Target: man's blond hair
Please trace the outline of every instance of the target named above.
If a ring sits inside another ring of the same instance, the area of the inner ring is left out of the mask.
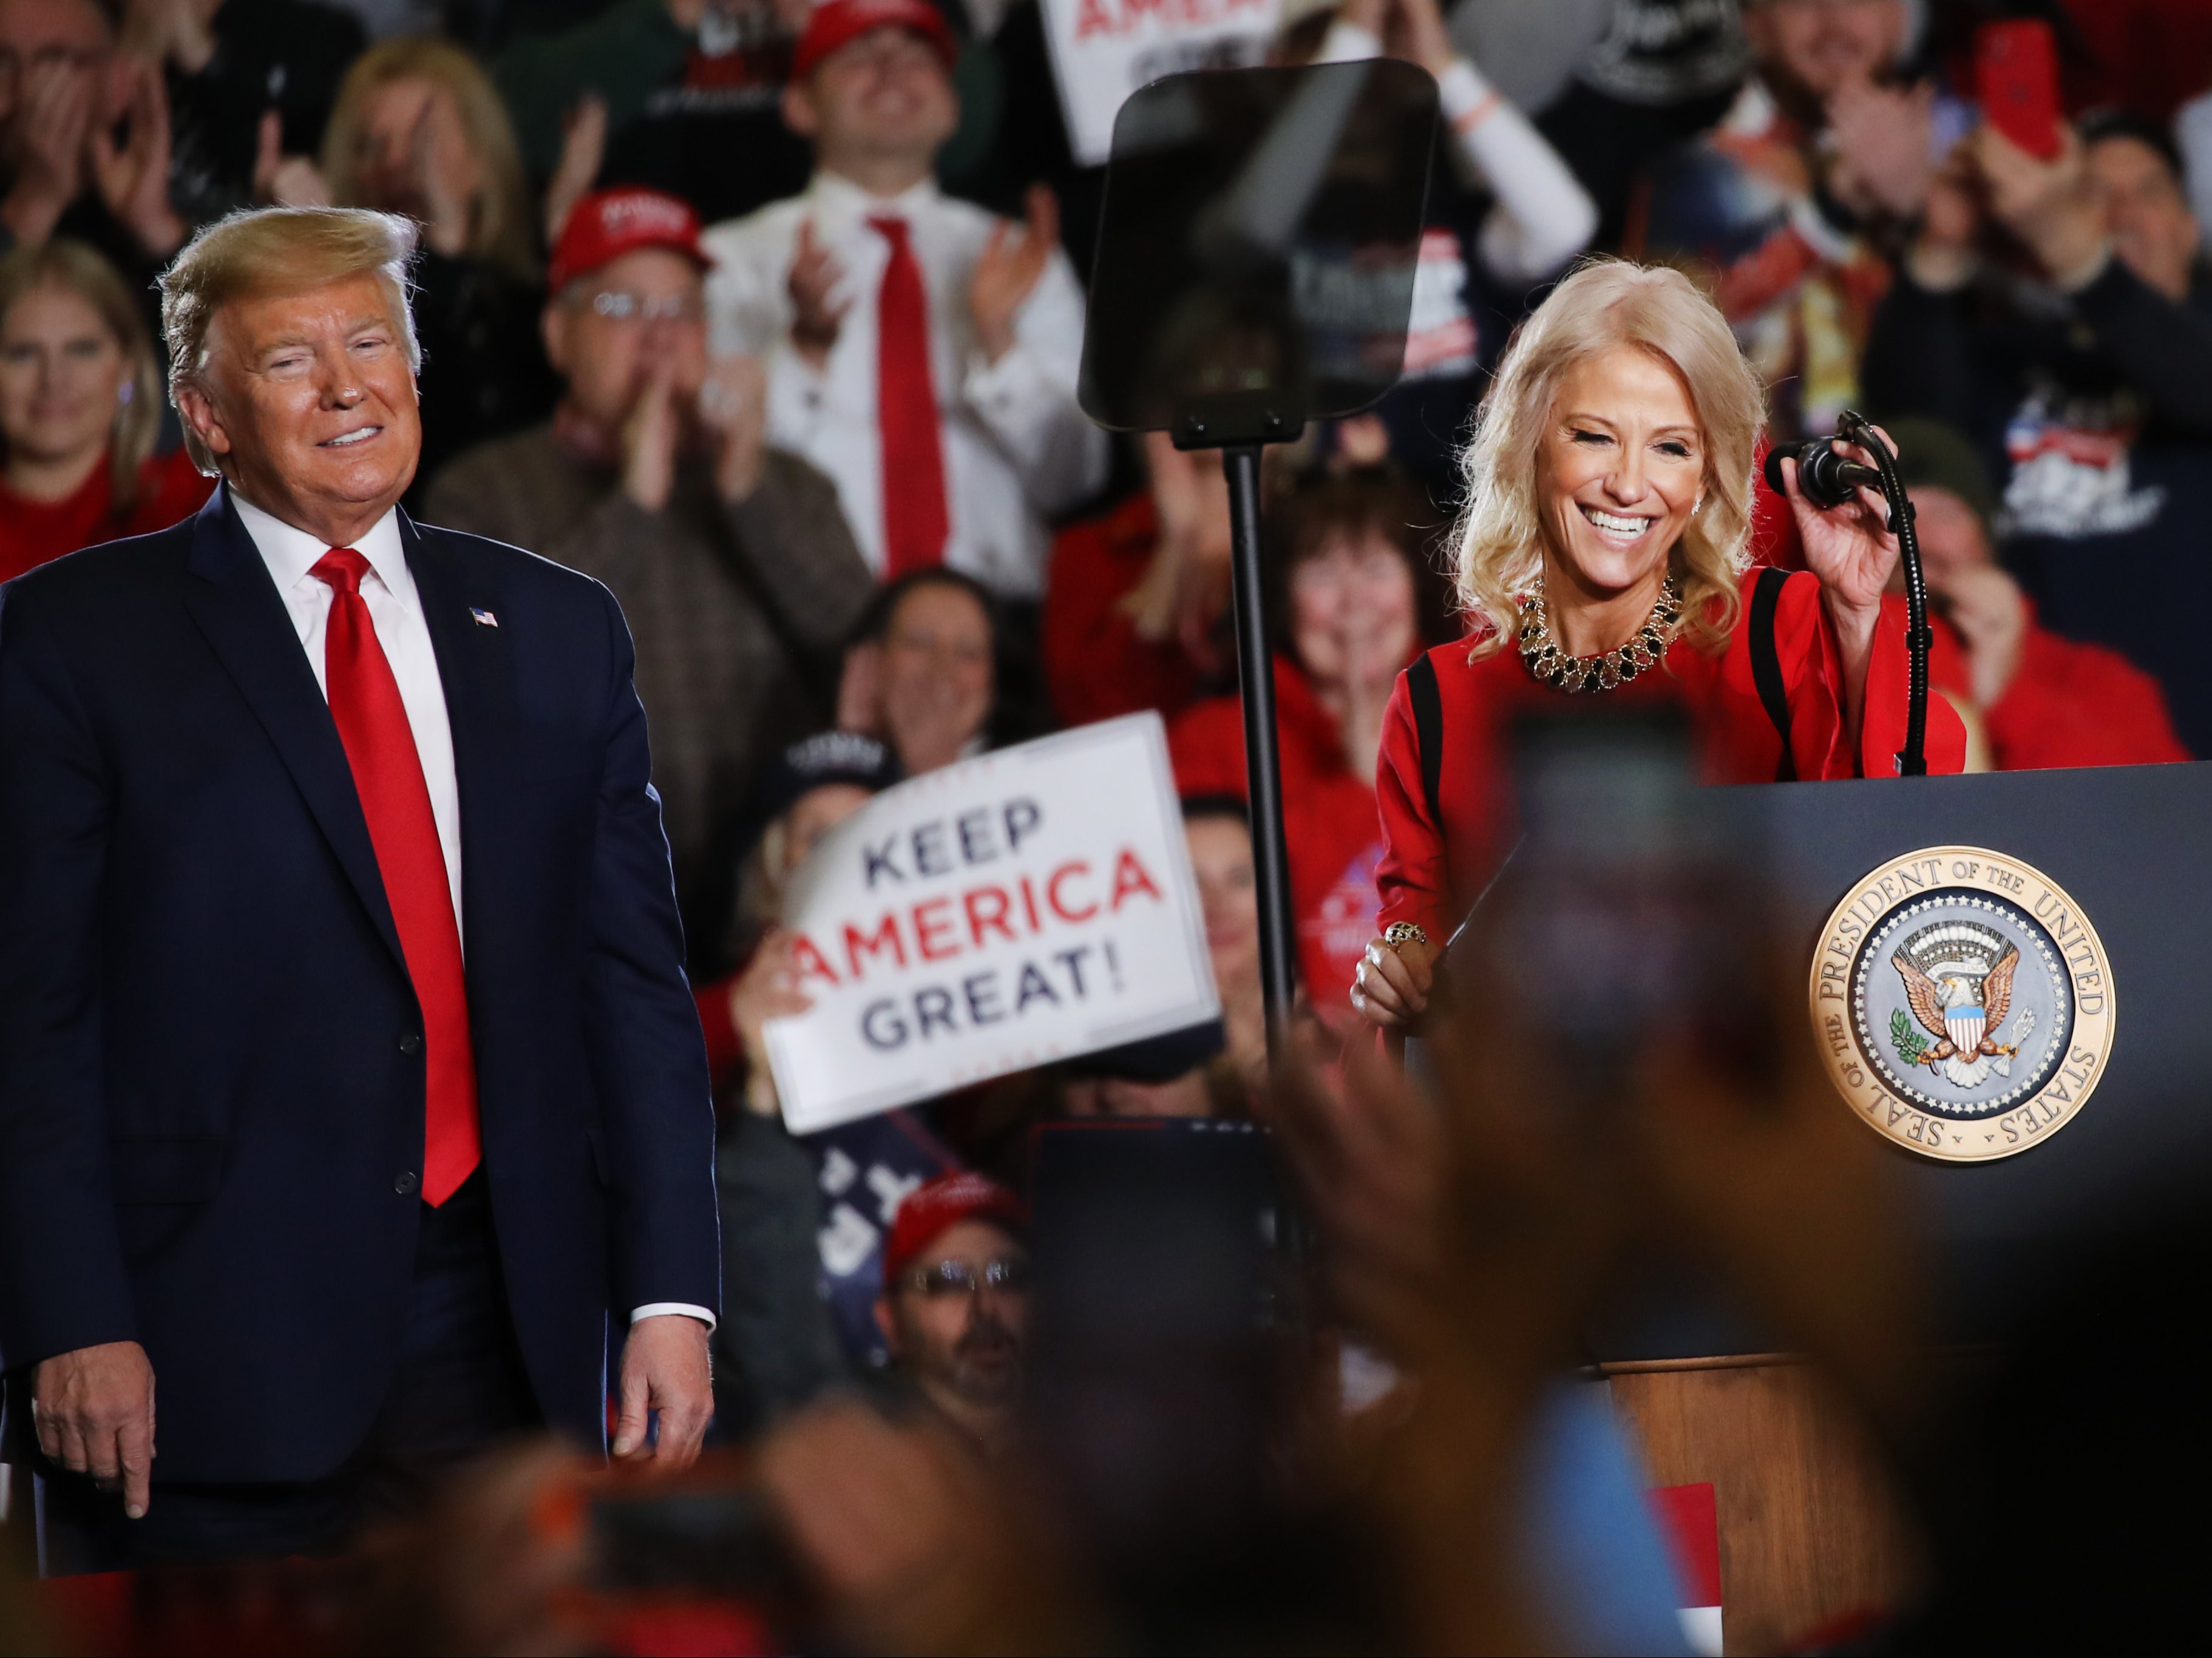
[[[417,227],[406,217],[363,209],[301,207],[237,210],[202,231],[181,251],[159,280],[164,337],[169,358],[172,402],[179,386],[201,384],[208,357],[208,337],[214,319],[224,307],[236,301],[301,294],[365,275],[377,275],[386,283],[410,367],[419,373],[422,356],[409,304],[409,266],[416,247]],[[183,437],[190,457],[204,475],[220,476],[217,462],[185,421]]]

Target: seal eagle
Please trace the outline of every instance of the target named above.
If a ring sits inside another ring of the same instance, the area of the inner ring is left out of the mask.
[[[1993,1070],[2000,1076],[2010,1076],[2010,1060],[2033,1028],[2033,1014],[2025,1014],[2014,1042],[2006,1045],[1995,1040],[2008,1017],[2014,977],[2020,960],[2018,947],[2008,948],[1978,981],[1963,973],[1948,972],[1939,981],[1921,969],[1901,950],[1892,958],[1903,980],[1909,1005],[1922,1026],[1936,1039],[1917,1059],[1963,1088],[1978,1085]]]

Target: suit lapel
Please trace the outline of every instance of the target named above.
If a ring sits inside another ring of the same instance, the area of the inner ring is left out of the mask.
[[[499,595],[480,584],[447,537],[424,534],[403,511],[400,515],[402,540],[438,665],[453,744],[460,817],[464,939],[479,937],[491,919],[480,914],[489,884],[471,875],[483,869],[499,839],[489,819],[507,795],[503,777],[516,715],[506,635],[495,625],[479,624],[472,610],[495,616]]]
[[[228,488],[219,487],[198,516],[189,569],[198,580],[187,591],[186,607],[273,744],[349,881],[404,972],[404,961],[347,756],[294,623],[251,537],[228,501]]]

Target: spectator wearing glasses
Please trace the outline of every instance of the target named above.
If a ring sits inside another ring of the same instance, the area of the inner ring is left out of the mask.
[[[1084,296],[1059,242],[1058,212],[1048,191],[1031,190],[1026,225],[1017,227],[939,192],[931,171],[960,113],[950,72],[956,46],[942,14],[927,0],[826,0],[807,20],[782,103],[786,121],[813,143],[816,170],[806,191],[708,233],[717,270],[709,285],[716,351],[758,355],[768,362],[770,434],[834,477],[854,535],[872,568],[890,578],[942,563],[971,574],[1000,596],[1035,599],[1044,586],[1048,515],[1072,508],[1103,485],[1109,456],[1105,435],[1080,413],[1076,395]]]
[[[884,1285],[875,1312],[895,1373],[927,1410],[943,1419],[988,1458],[1009,1449],[1016,1432],[1027,1345],[1030,1272],[1024,1210],[1012,1192],[981,1175],[964,1171],[939,1177],[913,1192],[900,1205],[884,1248]]]
[[[602,580],[616,592],[637,642],[637,685],[652,723],[653,763],[696,973],[698,944],[723,939],[733,901],[726,853],[768,714],[783,720],[818,702],[812,725],[826,724],[839,649],[871,593],[872,581],[847,533],[831,484],[805,462],[764,442],[759,373],[742,359],[707,367],[697,221],[686,204],[657,192],[625,188],[586,197],[571,215],[550,264],[553,293],[543,320],[548,353],[567,386],[551,422],[463,455],[436,483],[425,510],[429,519],[526,546]]]
[[[78,548],[161,529],[195,511],[213,489],[183,451],[154,456],[160,420],[161,378],[143,318],[112,267],[95,252],[65,238],[0,256],[0,582]]]

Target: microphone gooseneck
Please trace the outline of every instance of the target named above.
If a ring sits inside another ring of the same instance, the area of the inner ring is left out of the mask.
[[[1862,414],[1845,409],[1838,418],[1838,435],[1875,458],[1871,468],[1836,452],[1829,438],[1818,438],[1800,446],[1770,449],[1765,465],[1765,481],[1777,495],[1788,495],[1780,464],[1785,457],[1796,461],[1799,489],[1811,505],[1824,511],[1844,504],[1861,484],[1880,488],[1887,504],[1891,525],[1899,536],[1907,602],[1908,701],[1905,744],[1895,756],[1899,775],[1926,775],[1924,745],[1929,691],[1929,653],[1933,637],[1927,619],[1927,592],[1911,505],[1895,465],[1895,456]]]

